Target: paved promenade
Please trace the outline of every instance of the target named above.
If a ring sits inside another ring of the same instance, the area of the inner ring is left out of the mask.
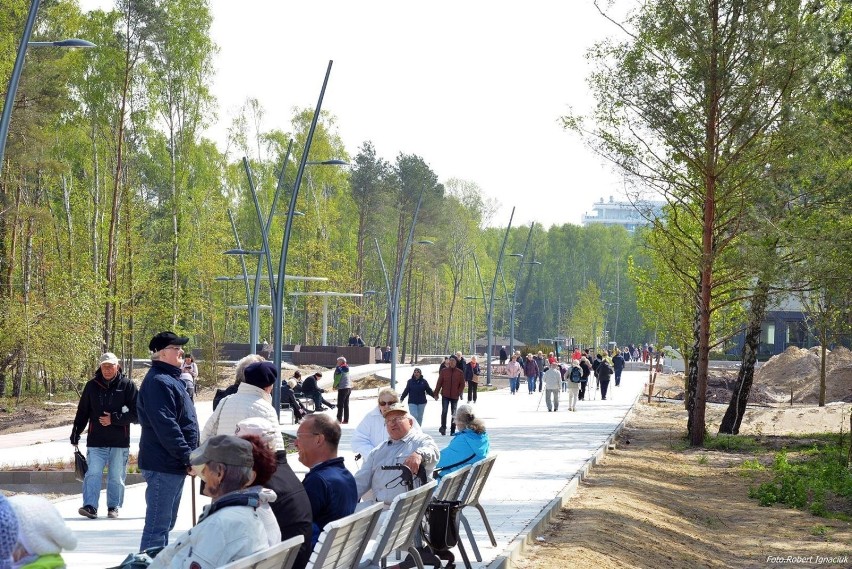
[[[561,501],[573,492],[579,478],[600,455],[622,424],[647,378],[647,372],[624,372],[621,387],[612,390],[607,401],[593,400],[578,402],[577,412],[567,412],[567,402],[563,399],[558,412],[548,413],[540,392],[530,396],[522,383],[522,392],[512,396],[506,387],[479,394],[477,407],[486,424],[491,440],[491,452],[499,455],[483,493],[482,500],[497,541],[497,547],[492,547],[477,512],[473,510],[467,513],[484,559],[473,567],[506,567],[521,548],[521,543],[530,532],[534,538],[539,527]],[[116,565],[130,552],[138,549],[145,514],[144,484],[127,487],[120,520],[106,519],[105,495],[102,491],[98,520],[83,519],[76,511],[82,505],[80,494],[57,501],[57,508],[80,539],[77,549],[64,555],[69,568],[103,568]],[[69,427],[0,436],[0,463],[28,464],[35,460],[70,459]],[[350,424],[344,426],[340,449],[350,470],[357,470],[350,447],[351,434],[361,417],[375,405],[376,389],[353,392]],[[449,437],[439,436],[440,402],[431,401],[426,407],[423,430],[435,437],[441,449],[449,443]],[[188,477],[175,534],[191,527],[191,485]],[[352,369],[356,377],[370,373],[388,374],[388,363]],[[210,402],[197,403],[199,419],[202,426],[213,410]],[[434,385],[437,366],[421,366],[430,384]],[[307,471],[292,454],[289,462],[300,478]],[[296,425],[290,425],[285,412],[281,431],[295,435]],[[132,429],[132,453],[138,448],[139,428]],[[408,379],[411,366],[399,366],[398,377]],[[209,499],[198,495],[196,505],[198,512]]]

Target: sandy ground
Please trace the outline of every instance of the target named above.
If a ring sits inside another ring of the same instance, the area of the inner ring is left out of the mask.
[[[615,447],[591,473],[545,535],[525,551],[518,568],[562,569],[566,567],[623,568],[769,567],[780,564],[792,567],[852,567],[852,523],[822,518],[782,506],[762,507],[748,497],[748,488],[770,477],[767,471],[746,475],[739,465],[756,454],[687,449],[683,439],[687,417],[681,402],[641,402],[636,407]],[[740,433],[759,435],[772,448],[786,434],[849,431],[850,404],[835,404],[822,408],[807,406],[749,409]],[[708,411],[708,432],[715,434],[724,412],[724,406],[709,406]],[[762,463],[770,465],[773,452],[759,454]]]

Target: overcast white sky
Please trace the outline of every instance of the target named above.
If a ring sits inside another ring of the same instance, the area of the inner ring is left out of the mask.
[[[578,222],[599,198],[620,197],[621,182],[609,167],[560,127],[559,119],[570,107],[585,112],[593,105],[585,80],[588,70],[584,55],[589,46],[616,30],[596,12],[591,0],[528,0],[524,2],[469,0],[434,0],[427,2],[396,0],[313,0],[298,2],[279,0],[211,0],[213,38],[219,47],[213,91],[219,102],[219,120],[209,134],[220,143],[233,116],[248,97],[256,97],[265,109],[264,127],[288,130],[294,106],[314,108],[329,59],[334,62],[322,109],[335,114],[339,131],[349,153],[354,156],[364,140],[372,140],[380,156],[392,162],[399,152],[421,155],[443,182],[452,177],[472,181],[503,205],[491,224],[506,225],[512,206],[516,207],[513,227],[535,220],[546,225]],[[84,9],[113,7],[112,0],[79,0]]]

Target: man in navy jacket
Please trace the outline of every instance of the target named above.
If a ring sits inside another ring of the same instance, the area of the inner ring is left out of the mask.
[[[189,339],[167,331],[155,335],[148,345],[152,355],[152,366],[141,384],[137,404],[138,417],[142,428],[138,461],[140,469],[147,483],[146,494],[146,517],[139,551],[168,544],[168,534],[175,524],[185,479],[190,469],[190,453],[198,446],[199,429],[194,405],[180,377],[184,352],[182,347]]]

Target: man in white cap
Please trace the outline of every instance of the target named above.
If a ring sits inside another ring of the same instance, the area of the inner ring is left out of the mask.
[[[130,424],[137,422],[137,387],[122,372],[117,355],[107,351],[99,359],[99,367],[94,376],[84,387],[73,424],[70,441],[75,447],[79,444],[81,433],[88,430],[86,441],[88,470],[83,482],[83,505],[78,511],[80,515],[93,519],[97,517],[104,467],[108,467],[106,498],[109,518],[117,518],[123,503],[130,439]]]
[[[367,456],[361,468],[355,475],[358,496],[362,497],[371,489],[375,500],[389,505],[397,495],[410,490],[404,483],[404,475],[410,473],[415,479],[422,468],[427,479],[431,479],[431,473],[439,458],[440,453],[434,440],[421,430],[413,429],[415,422],[413,417],[409,414],[407,405],[401,401],[389,406],[384,415],[388,437],[387,441],[374,448]],[[381,467],[400,466],[408,469],[408,473],[404,473],[401,469],[385,470]]]

